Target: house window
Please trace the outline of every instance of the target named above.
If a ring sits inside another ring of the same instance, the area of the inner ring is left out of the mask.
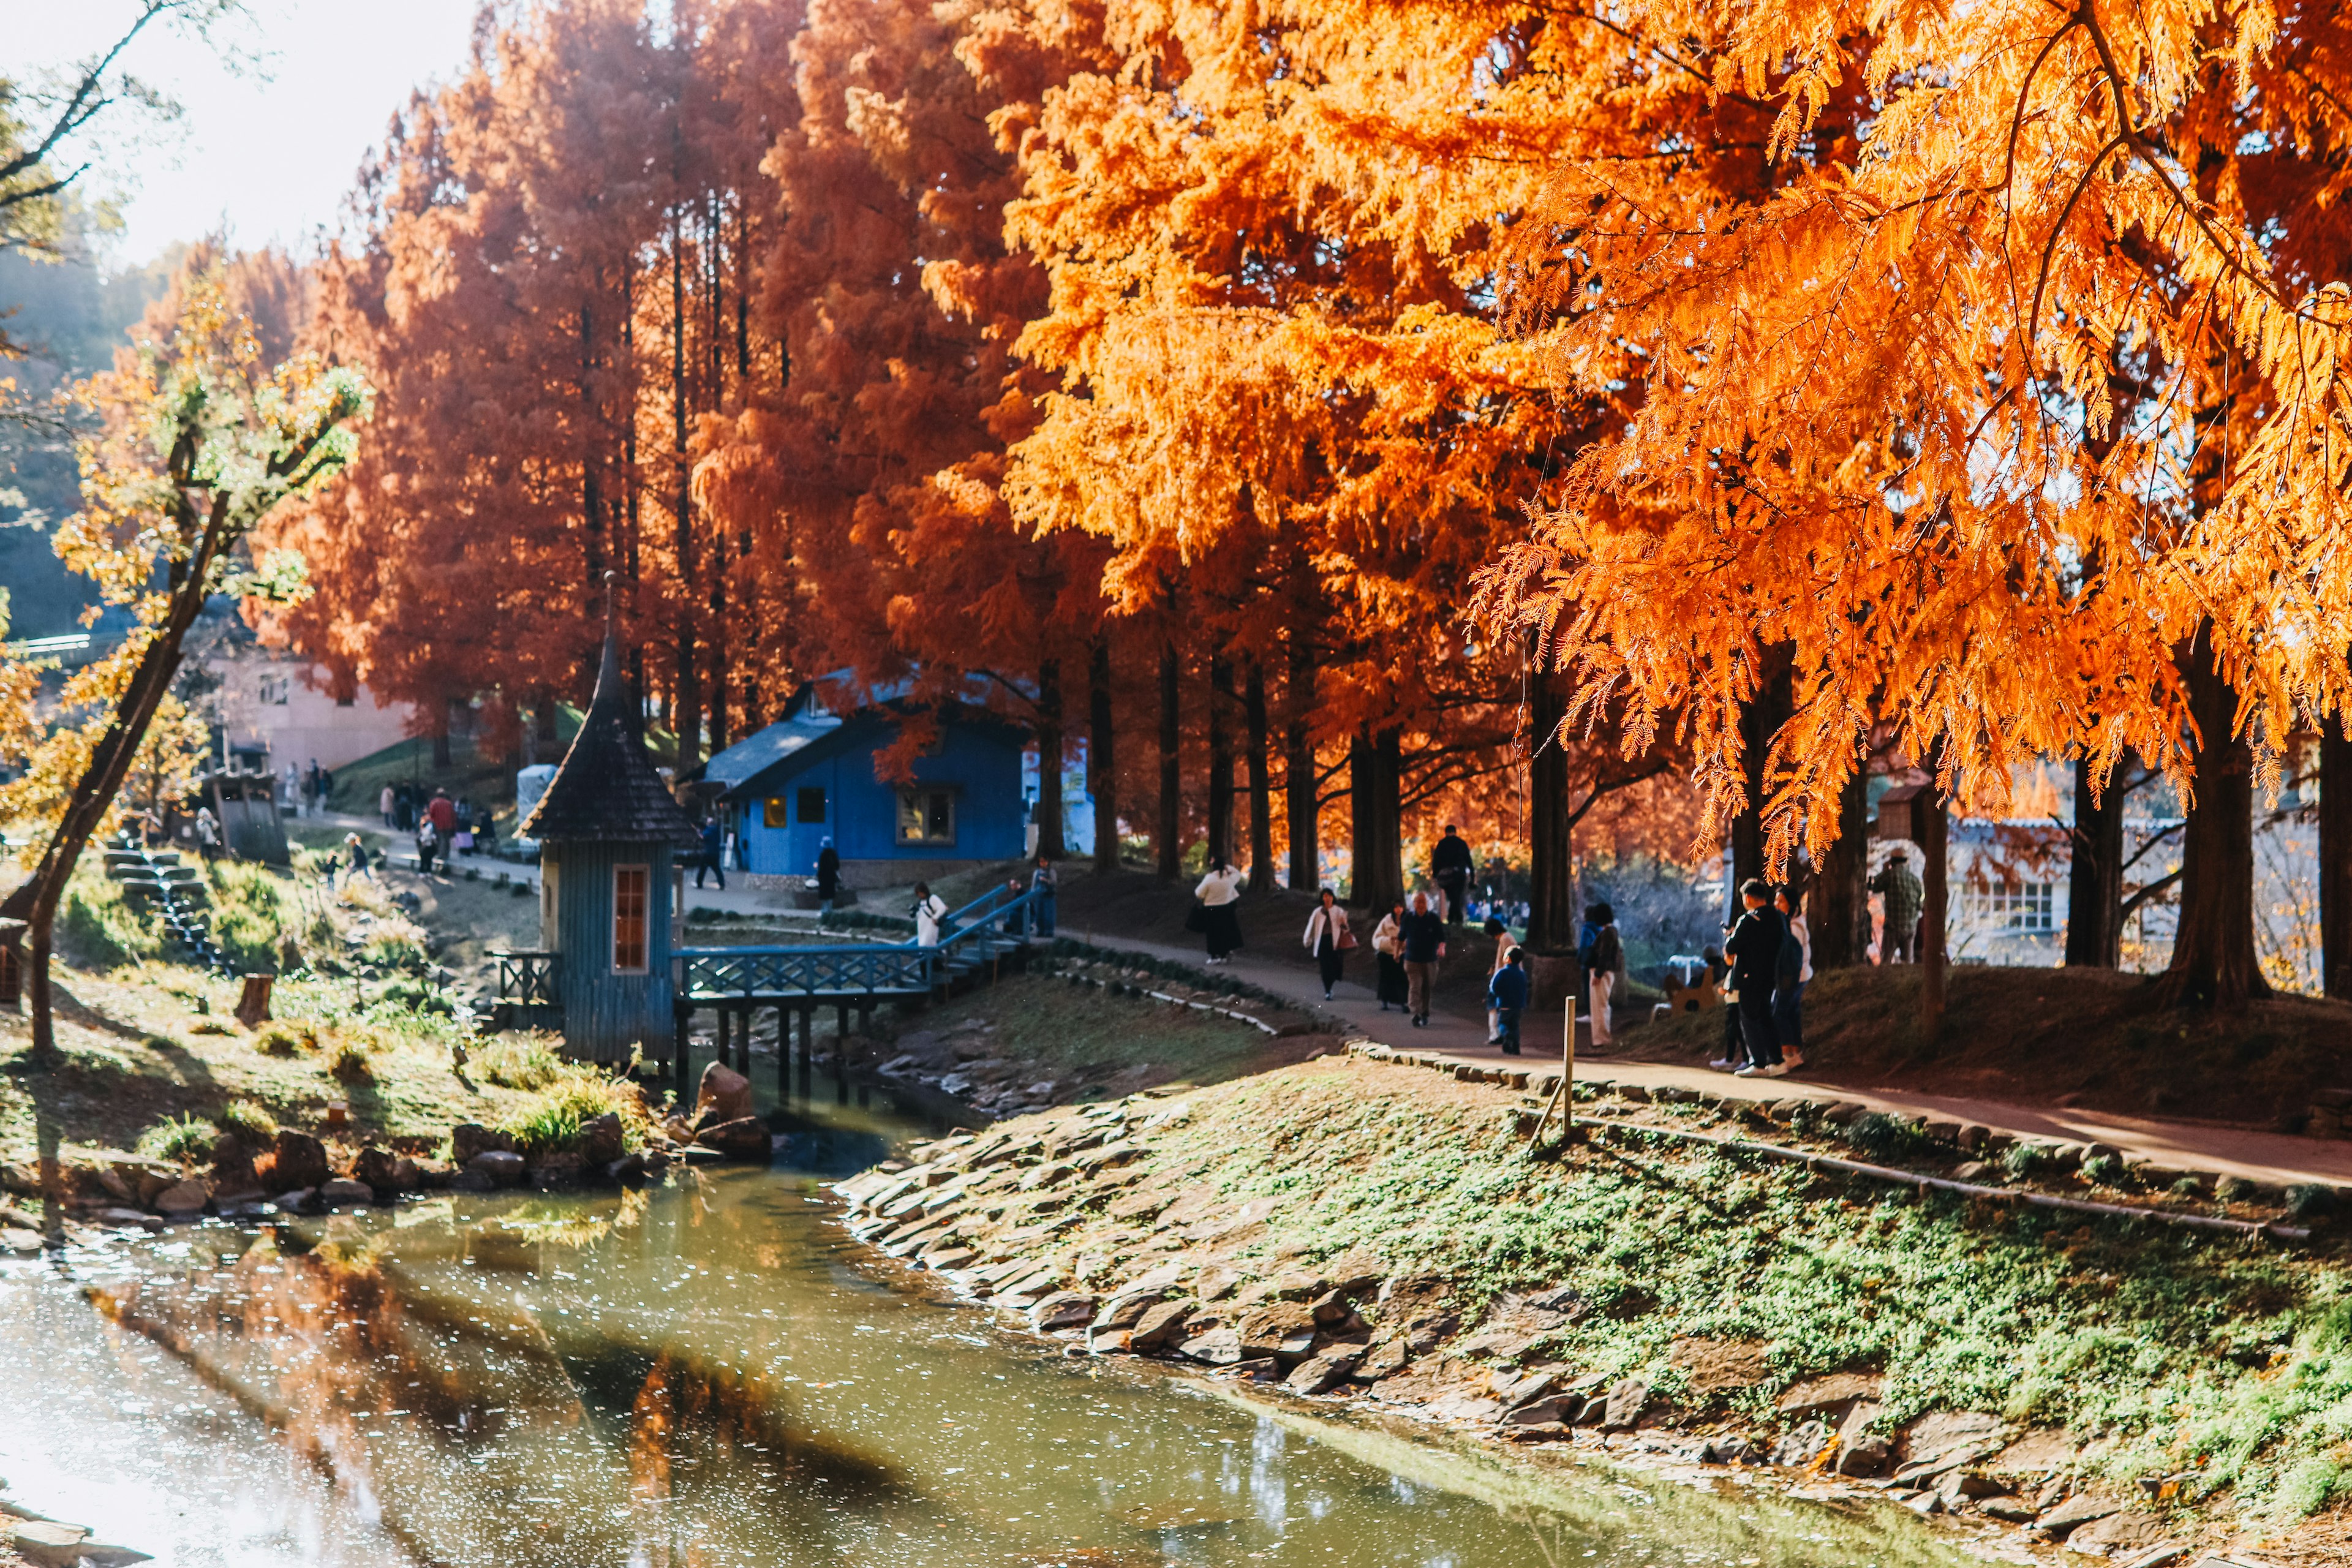
[[[1981,922],[1999,930],[2021,932],[2048,932],[2054,930],[2054,884],[2044,882],[2003,883],[1988,889],[1980,895]]]
[[[911,845],[947,845],[955,842],[955,795],[952,790],[923,788],[899,791],[898,842]]]
[[[284,675],[265,675],[258,679],[258,702],[267,705],[287,705],[289,698],[290,678]]]
[[[643,865],[625,865],[614,868],[613,967],[616,973],[645,973],[648,969],[649,867]]]
[[[782,797],[768,797],[762,802],[761,816],[761,825],[768,828],[782,828],[787,826],[786,802]]]
[[[826,821],[826,792],[822,786],[803,786],[796,791],[795,818],[803,825],[821,825]]]
[[[551,858],[543,863],[541,876],[541,947],[548,952],[560,951],[560,924],[558,917],[560,900],[560,865]]]

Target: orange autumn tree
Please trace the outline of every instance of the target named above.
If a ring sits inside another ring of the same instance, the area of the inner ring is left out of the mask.
[[[2102,774],[2128,751],[2172,765],[2208,797],[2204,896],[2193,870],[2175,963],[2190,994],[2240,995],[2259,987],[2241,870],[2249,739],[2274,745],[2301,715],[2341,710],[2352,629],[2342,424],[2352,294],[2294,261],[2302,231],[2335,226],[2342,159],[2287,205],[2267,177],[2281,148],[2313,155],[2344,144],[2345,62],[2327,16],[2264,5],[1851,6],[1768,0],[1738,12],[1637,2],[1620,19],[1642,47],[1676,54],[1717,92],[1773,106],[1762,176],[1747,195],[1694,200],[1674,157],[1612,163],[1570,155],[1517,238],[1520,298],[1562,376],[1596,390],[1625,383],[1629,344],[1642,355],[1615,426],[1581,455],[1534,537],[1498,562],[1488,603],[1520,623],[1547,626],[1585,701],[1626,700],[1649,721],[1687,723],[1720,815],[1743,793],[1739,705],[1756,694],[1768,649],[1791,661],[1790,719],[1769,739],[1767,792],[1772,856],[1828,847],[1838,797],[1881,713],[1958,797],[1997,804],[2014,764],[2040,754],[2083,752]],[[1727,150],[1701,123],[1692,155]]]
[[[1524,395],[1549,374],[1541,355],[1504,330],[1493,250],[1504,221],[1537,200],[1561,144],[1639,154],[1644,121],[1682,121],[1707,109],[1704,89],[1679,76],[1640,102],[1641,63],[1601,28],[1530,5],[1277,4],[1109,4],[1099,19],[1042,3],[1022,12],[1039,32],[1097,25],[1115,58],[995,121],[1027,175],[1009,231],[1046,265],[1052,308],[1023,334],[1022,353],[1061,377],[1036,431],[1017,446],[1008,488],[1019,514],[1043,530],[1087,531],[1111,542],[1109,588],[1122,609],[1164,611],[1175,584],[1215,686],[1220,663],[1276,673],[1303,732],[1286,744],[1293,845],[1314,833],[1317,776],[1345,757],[1355,826],[1358,896],[1384,900],[1405,883],[1396,850],[1403,816],[1455,801],[1509,816],[1523,734],[1536,752],[1537,944],[1571,947],[1575,920],[1567,848],[1576,802],[1654,772],[1558,725],[1558,707],[1524,683],[1525,646],[1470,636],[1461,620],[1475,571],[1505,542],[1546,472],[1590,439],[1597,404],[1584,395]],[[1212,825],[1226,761],[1212,720]]]

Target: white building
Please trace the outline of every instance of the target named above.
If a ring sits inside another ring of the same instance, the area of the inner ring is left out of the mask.
[[[271,771],[280,773],[289,763],[306,770],[312,761],[331,771],[406,739],[412,733],[413,706],[404,702],[383,702],[361,684],[350,698],[339,700],[328,689],[324,677],[309,660],[289,652],[264,647],[248,637],[223,636],[203,655],[203,667],[219,683],[211,701],[231,748],[268,751]]]

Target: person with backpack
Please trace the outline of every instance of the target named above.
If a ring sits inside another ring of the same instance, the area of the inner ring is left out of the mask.
[[[1613,1042],[1612,1005],[1615,979],[1623,963],[1623,952],[1612,905],[1604,901],[1591,905],[1586,911],[1586,929],[1592,932],[1590,944],[1581,948],[1580,955],[1588,981],[1591,1048],[1597,1052],[1608,1049]]]
[[[1789,1070],[1782,1058],[1771,1008],[1774,981],[1786,935],[1780,915],[1770,905],[1770,888],[1759,879],[1751,879],[1741,887],[1744,911],[1727,937],[1723,951],[1731,963],[1731,978],[1737,993],[1738,1016],[1748,1060],[1734,1076],[1780,1078]]]
[[[1521,1023],[1528,997],[1529,981],[1524,963],[1524,948],[1513,947],[1505,964],[1490,977],[1487,998],[1496,1024],[1489,1044],[1499,1047],[1504,1055],[1521,1056]]]
[[[914,888],[915,902],[910,911],[916,926],[916,942],[919,946],[936,947],[940,943],[941,922],[949,912],[948,906],[921,881]]]
[[[1803,1066],[1801,1008],[1803,992],[1811,976],[1809,930],[1802,912],[1802,894],[1784,884],[1778,891],[1775,903],[1788,928],[1776,964],[1773,1001],[1773,1018],[1784,1062],[1792,1068]]]

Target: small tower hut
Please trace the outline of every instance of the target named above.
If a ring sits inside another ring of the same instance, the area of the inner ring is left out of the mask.
[[[635,1045],[650,1058],[670,1061],[676,1049],[671,957],[677,851],[698,846],[697,828],[666,787],[646,752],[621,667],[609,605],[602,662],[590,710],[546,791],[518,831],[541,843],[541,946],[555,955],[555,986],[568,1052],[577,1058],[607,1062],[625,1060]]]

